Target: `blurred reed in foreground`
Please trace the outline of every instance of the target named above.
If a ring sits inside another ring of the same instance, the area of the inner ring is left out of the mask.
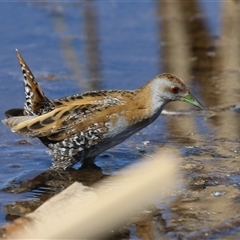
[[[9,239],[17,238],[26,239],[71,239],[76,238],[80,239],[87,238],[97,238],[102,237],[113,228],[122,225],[144,205],[157,198],[163,199],[167,197],[166,192],[170,192],[175,190],[180,186],[177,172],[176,163],[181,164],[176,157],[171,156],[164,154],[158,154],[149,159],[145,159],[141,162],[133,165],[119,172],[118,176],[112,176],[94,185],[92,188],[86,187],[79,183],[75,183],[43,204],[35,211],[1,228],[2,237]]]

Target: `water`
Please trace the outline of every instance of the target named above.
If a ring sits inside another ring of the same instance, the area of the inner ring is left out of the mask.
[[[161,72],[170,72],[182,77],[193,93],[206,108],[200,112],[183,103],[172,103],[166,108],[167,112],[163,114],[152,124],[120,145],[104,153],[96,159],[96,163],[101,169],[96,169],[94,174],[82,173],[78,180],[89,185],[108,175],[115,174],[125,166],[140,159],[143,154],[150,154],[157,149],[171,151],[176,150],[185,157],[179,169],[185,177],[185,188],[178,193],[174,203],[157,206],[157,216],[146,218],[144,224],[133,223],[129,228],[130,239],[146,238],[146,233],[150,236],[160,228],[165,230],[160,234],[168,239],[176,239],[179,235],[199,240],[205,230],[214,240],[224,237],[239,238],[239,234],[234,224],[239,220],[239,160],[240,156],[239,139],[239,80],[240,76],[239,41],[239,2],[197,1],[174,1],[145,1],[140,2],[110,1],[64,3],[54,2],[2,2],[0,6],[0,53],[1,68],[0,73],[0,118],[4,119],[4,111],[13,107],[22,107],[24,100],[21,75],[14,48],[18,48],[49,98],[56,98],[89,90],[102,89],[136,89]],[[25,139],[9,131],[4,125],[0,125],[1,136],[0,145],[1,166],[0,171],[0,202],[5,211],[0,211],[0,223],[5,223],[10,216],[5,217],[10,204],[15,201],[19,202],[21,211],[27,211],[22,202],[34,203],[31,209],[65,187],[64,181],[49,179],[41,186],[41,180],[47,178],[44,174],[52,163],[45,151],[45,147],[36,139]],[[41,175],[32,184],[24,185],[26,192],[15,194],[7,192],[4,188],[11,189],[16,192],[21,181],[26,181]],[[223,226],[231,219],[232,230],[228,233]],[[143,224],[150,226],[144,236],[140,229]]]

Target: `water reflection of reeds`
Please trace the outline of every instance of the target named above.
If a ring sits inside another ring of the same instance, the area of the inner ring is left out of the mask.
[[[86,61],[82,60],[84,59],[79,60],[80,50],[74,43],[75,37],[65,33],[67,33],[69,27],[64,14],[56,14],[52,15],[54,24],[54,29],[58,35],[63,35],[60,39],[60,48],[63,52],[63,56],[71,72],[71,78],[78,82],[80,89],[84,91],[88,91],[101,89],[101,80],[100,57],[99,41],[98,30],[98,20],[96,8],[93,1],[87,1],[83,3],[78,3],[75,7],[79,9],[79,14],[83,16],[83,32],[81,32],[81,27],[79,27],[79,33],[76,33],[76,35],[83,36],[84,42],[84,48],[86,55]]]
[[[183,78],[187,85],[191,86],[193,93],[199,94],[205,107],[229,106],[235,104],[239,101],[239,92],[235,89],[239,88],[240,68],[240,53],[239,34],[240,30],[239,25],[240,21],[239,12],[239,4],[232,1],[225,1],[222,5],[221,23],[222,27],[221,36],[212,36],[206,24],[206,19],[202,10],[198,2],[193,0],[178,2],[161,1],[157,2],[159,23],[159,41],[162,46],[160,58],[160,63],[165,72],[171,72]],[[239,123],[237,114],[228,113],[222,116],[211,118],[206,127],[221,126],[220,133],[224,129],[226,135],[236,137],[239,133]],[[188,118],[184,123],[177,119],[169,119],[168,127],[169,131],[175,131],[176,129],[183,134],[187,132],[198,132],[198,127],[194,118]],[[169,104],[169,109],[189,108],[189,106],[179,103]]]
[[[199,2],[193,0],[176,2],[164,1],[159,1],[157,4],[159,24],[159,41],[162,45],[160,57],[160,63],[165,72],[171,72],[183,78],[187,85],[191,86],[193,93],[199,95],[207,111],[211,109],[215,114],[211,117],[206,116],[205,120],[199,125],[196,117],[192,116],[186,119],[180,118],[169,118],[167,129],[171,134],[178,132],[178,135],[184,136],[191,132],[201,132],[201,128],[207,128],[211,130],[205,135],[198,135],[198,140],[194,143],[195,136],[190,136],[188,140],[184,139],[181,144],[185,147],[189,143],[202,146],[202,153],[205,151],[203,159],[197,153],[192,159],[200,159],[204,164],[204,169],[201,176],[199,173],[194,173],[194,178],[208,181],[212,181],[210,176],[216,179],[214,184],[218,185],[214,189],[217,193],[225,195],[225,188],[221,184],[227,184],[226,175],[230,175],[231,170],[239,164],[235,158],[233,152],[237,152],[236,148],[239,137],[239,115],[230,109],[230,106],[237,104],[239,101],[240,65],[240,14],[239,16],[240,4],[236,1],[223,1],[221,5],[221,32],[220,36],[215,36],[209,31],[204,13],[200,7]],[[191,228],[191,223],[186,222],[196,220],[195,232],[199,221],[201,221],[201,229],[206,227],[213,237],[217,228],[220,234],[224,233],[226,225],[223,222],[223,227],[220,229],[218,224],[230,218],[235,217],[238,219],[238,213],[234,212],[231,201],[226,204],[225,196],[216,200],[208,194],[204,195],[208,191],[213,191],[209,186],[203,191],[196,195],[190,191],[189,199],[185,202],[181,197],[176,204],[176,210],[172,211],[175,218],[184,219],[183,226]],[[200,210],[203,209],[208,212],[215,212],[216,215],[210,217],[212,223],[206,222],[206,215]],[[186,107],[175,102],[174,105],[169,105],[168,109],[173,109],[175,110]],[[237,190],[228,188],[228,194],[233,196]],[[194,208],[195,212],[199,211],[199,213],[192,217],[190,215],[195,213],[189,211],[190,208]],[[169,225],[176,228],[182,223],[176,223],[173,222]],[[208,143],[204,144],[204,139],[208,141],[213,138],[208,150]],[[200,199],[193,199],[197,196]],[[173,219],[169,218],[170,223]],[[216,152],[212,153],[215,148]]]

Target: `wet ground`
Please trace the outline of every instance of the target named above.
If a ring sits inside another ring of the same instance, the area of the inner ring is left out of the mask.
[[[240,235],[240,184],[240,140],[239,135],[240,103],[240,5],[239,1],[181,1],[117,2],[119,1],[68,3],[49,3],[42,1],[35,3],[1,3],[0,12],[0,63],[0,117],[4,119],[4,111],[13,107],[22,107],[24,99],[20,69],[14,51],[18,48],[49,98],[56,98],[88,90],[103,89],[133,89],[142,85],[160,72],[171,72],[181,77],[204,106],[204,110],[200,111],[181,103],[170,103],[164,113],[152,124],[120,145],[100,155],[96,161],[97,167],[90,171],[85,169],[76,170],[80,165],[74,170],[57,175],[47,171],[51,161],[44,146],[36,139],[25,139],[10,132],[4,125],[0,125],[1,138],[0,143],[0,205],[0,224],[33,210],[44,201],[76,180],[90,185],[107,175],[116,174],[118,170],[131,163],[137,161],[144,155],[149,155],[157,150],[178,151],[185,160],[178,165],[184,180],[184,188],[172,194],[172,198],[167,202],[155,204],[145,215],[143,219],[135,219],[121,231],[120,238],[143,239],[226,239],[239,239]]]

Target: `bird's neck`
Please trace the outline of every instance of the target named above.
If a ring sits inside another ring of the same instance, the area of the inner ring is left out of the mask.
[[[146,113],[150,118],[153,117],[157,118],[165,106],[168,102],[163,97],[161,100],[161,92],[159,92],[158,85],[157,87],[154,83],[154,81],[150,81],[145,85],[137,90],[135,91],[137,92],[136,97],[136,102],[137,102],[143,106],[141,107],[147,109]]]

